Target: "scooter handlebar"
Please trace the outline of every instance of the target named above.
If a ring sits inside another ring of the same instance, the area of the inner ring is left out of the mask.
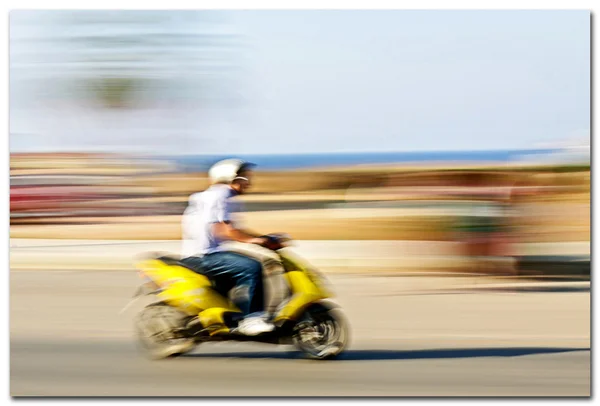
[[[277,250],[289,245],[292,239],[289,235],[282,233],[273,233],[262,237],[268,240],[266,247],[273,250]]]

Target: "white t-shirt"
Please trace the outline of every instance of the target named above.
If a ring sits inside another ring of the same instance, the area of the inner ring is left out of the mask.
[[[219,247],[222,241],[215,237],[211,230],[213,224],[227,221],[231,221],[231,212],[232,208],[230,199],[235,196],[235,192],[227,185],[221,184],[217,184],[212,186],[205,191],[191,195],[182,219],[182,255],[186,257],[193,256],[200,256],[219,251]]]

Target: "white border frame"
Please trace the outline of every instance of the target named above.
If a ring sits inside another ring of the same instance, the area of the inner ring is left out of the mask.
[[[289,0],[285,2],[273,0],[256,0],[252,2],[240,0],[205,1],[173,0],[159,4],[143,1],[105,0],[101,2],[81,2],[73,0],[55,0],[52,4],[39,0],[27,0],[22,1],[8,0],[5,4],[6,13],[1,20],[4,32],[8,34],[8,11],[15,9],[161,9],[165,10],[180,9],[424,9],[571,9],[579,9],[595,11],[600,3],[589,0],[573,0],[569,1],[539,0],[489,0],[485,2],[468,0],[450,2],[436,0],[409,1],[373,0],[369,1],[343,0]],[[2,167],[9,169],[8,126],[8,91],[5,91],[2,103],[6,105],[3,116],[5,132],[3,140],[7,153],[1,155]],[[9,397],[9,368],[2,371],[6,375],[1,379],[3,398],[12,401]],[[3,256],[6,260],[7,272],[9,267],[9,236],[7,232],[5,244],[1,244]],[[2,355],[4,360],[9,359],[9,336],[3,335]],[[9,229],[8,213],[9,203],[6,197],[1,200],[5,215],[4,219]],[[235,401],[193,400],[202,404],[229,403]],[[8,59],[8,41],[2,41],[2,57]],[[8,89],[8,63],[3,63],[2,67],[6,85]],[[4,176],[1,180],[4,189],[9,194],[9,176]],[[432,400],[420,401],[413,399],[400,400],[406,404],[434,402]],[[99,401],[116,405],[127,402],[124,400],[109,400]],[[301,400],[312,405],[327,402],[324,400]],[[3,322],[8,323],[8,305],[2,313]],[[5,298],[9,299],[9,284],[4,285]],[[172,402],[168,400],[155,400],[153,404],[166,404]],[[592,49],[596,36],[596,30],[592,29]],[[74,400],[70,404],[85,404],[85,400]],[[592,117],[597,117],[596,108],[593,104]],[[33,400],[20,400],[19,404],[28,404]],[[508,399],[514,404],[526,401]],[[353,402],[363,403],[372,402],[368,400],[358,400]],[[145,402],[150,401],[145,399],[136,402]],[[261,403],[266,400],[255,400]],[[592,95],[594,83],[592,79]],[[592,175],[592,185],[595,180]],[[485,401],[478,399],[477,403]],[[336,402],[345,402],[343,399]],[[100,402],[94,399],[94,403]],[[592,239],[592,250],[594,245]]]

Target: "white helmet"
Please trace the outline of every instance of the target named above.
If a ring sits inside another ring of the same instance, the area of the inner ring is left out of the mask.
[[[212,184],[219,183],[225,183],[229,184],[237,177],[239,172],[243,169],[245,169],[254,165],[239,159],[227,159],[218,162],[212,166],[209,170],[208,174]]]

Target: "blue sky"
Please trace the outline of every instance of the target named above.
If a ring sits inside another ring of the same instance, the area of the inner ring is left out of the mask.
[[[197,141],[207,153],[255,153],[288,152],[470,150],[531,148],[573,137],[588,136],[590,123],[590,12],[584,11],[256,11],[223,12],[224,19],[244,38],[243,69],[243,93],[248,102],[242,112],[225,111],[210,117],[210,123],[191,118],[185,142],[195,142],[194,133],[199,133]],[[24,107],[11,117],[11,132],[50,131],[26,125],[29,113]],[[189,148],[179,148],[170,142],[172,152],[189,152]],[[60,126],[60,121],[53,120],[52,127]]]

